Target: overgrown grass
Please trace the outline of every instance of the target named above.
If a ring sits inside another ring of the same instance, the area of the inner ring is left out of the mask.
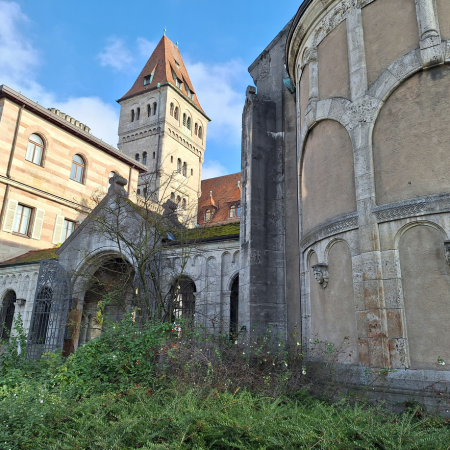
[[[26,361],[23,354],[14,353],[12,346],[18,344],[15,339],[1,356],[0,379],[0,450],[85,449],[252,449],[450,449],[450,427],[446,419],[412,411],[397,416],[380,407],[376,408],[363,403],[351,404],[344,400],[334,404],[312,398],[308,395],[301,354],[289,352],[269,340],[237,345],[228,338],[197,334],[178,339],[167,325],[151,324],[140,330],[128,319],[80,349],[64,362],[57,354],[35,363]]]

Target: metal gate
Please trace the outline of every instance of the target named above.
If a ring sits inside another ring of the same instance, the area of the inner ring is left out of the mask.
[[[58,262],[51,260],[41,260],[40,267],[36,290],[27,343],[27,357],[31,359],[39,359],[43,353],[56,351],[63,349],[64,340],[71,297],[70,284],[69,279],[66,272]]]

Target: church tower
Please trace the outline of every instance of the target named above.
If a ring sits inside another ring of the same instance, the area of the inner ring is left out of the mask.
[[[164,35],[160,41],[132,87],[118,102],[121,107],[119,126],[119,150],[147,166],[149,173],[141,175],[138,187],[138,194],[146,197],[154,194],[155,200],[162,202],[169,198],[178,203],[179,207],[191,212],[193,218],[196,214],[198,199],[201,194],[201,170],[204,159],[207,125],[210,120],[201,107],[197,95],[177,46]]]

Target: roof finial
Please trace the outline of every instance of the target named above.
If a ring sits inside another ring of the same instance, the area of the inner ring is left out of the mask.
[[[176,43],[177,49],[179,45],[179,44],[178,40]]]
[[[212,197],[212,192],[214,191],[210,191],[210,197]]]
[[[238,188],[240,188],[240,181],[237,182]]]
[[[166,31],[167,31],[165,26],[164,32],[164,36],[166,36]]]

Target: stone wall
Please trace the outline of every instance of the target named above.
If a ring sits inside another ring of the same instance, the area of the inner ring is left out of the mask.
[[[446,124],[449,84],[447,64],[450,59],[447,31],[450,25],[450,9],[445,1],[421,0],[343,0],[325,1],[313,0],[303,12],[298,14],[289,33],[286,52],[289,73],[297,88],[298,176],[301,182],[299,196],[301,265],[300,269],[303,343],[309,348],[309,339],[318,334],[338,345],[345,328],[351,335],[352,361],[356,384],[363,384],[365,366],[377,370],[384,367],[398,370],[389,374],[391,398],[394,391],[432,397],[423,391],[436,377],[448,383],[450,374],[437,360],[448,358],[449,336],[444,329],[450,318],[450,310],[446,304],[449,278],[444,241],[448,240],[450,229],[450,201],[445,170],[450,132]],[[314,276],[312,266],[319,262],[327,269],[329,282],[325,288],[319,286]],[[345,200],[349,195],[349,186],[354,186],[353,209]],[[348,54],[345,56],[343,34],[347,36]],[[347,142],[340,137],[344,129],[348,135]],[[330,74],[334,74],[335,86],[330,85]],[[340,123],[331,129],[330,120]],[[351,304],[340,296],[343,291]],[[341,253],[333,255],[333,247]],[[349,77],[347,85],[345,66]]]

